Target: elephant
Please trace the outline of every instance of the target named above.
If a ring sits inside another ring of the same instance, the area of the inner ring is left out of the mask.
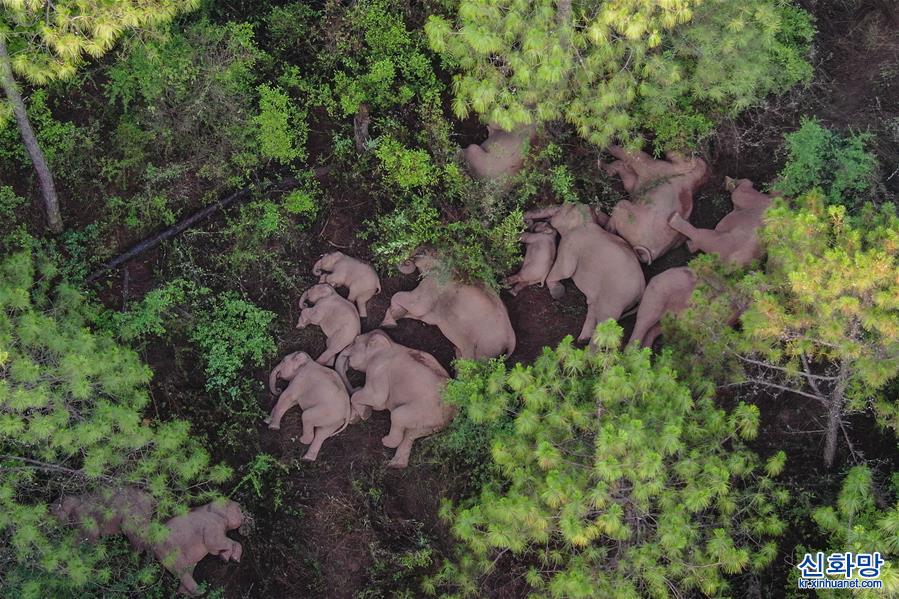
[[[470,284],[452,280],[445,280],[433,272],[440,265],[439,258],[431,250],[421,249],[398,267],[405,274],[412,274],[417,268],[423,277],[418,286],[412,291],[395,293],[380,327],[385,328],[396,326],[398,320],[404,318],[416,319],[437,326],[445,337],[454,345],[457,358],[468,359],[492,358],[504,354],[509,355],[515,350],[516,338],[505,305],[496,293],[481,284]]]
[[[735,180],[726,176],[725,187],[730,192],[734,209],[729,213],[716,225],[714,230],[696,228],[678,214],[673,214],[669,221],[670,227],[688,238],[688,249],[692,252],[700,251],[718,254],[723,261],[738,266],[747,266],[754,261],[759,260],[764,254],[757,232],[763,221],[765,212],[773,200],[771,196],[754,189],[752,181],[745,179]]]
[[[360,260],[346,255],[339,251],[324,254],[313,266],[313,274],[319,277],[319,283],[325,283],[337,288],[344,287],[348,289],[348,300],[355,303],[360,317],[367,318],[367,302],[375,295],[381,291],[380,281],[376,272],[370,265]]]
[[[165,525],[169,532],[165,539],[153,547],[154,554],[167,570],[181,580],[178,592],[193,596],[198,596],[197,584],[193,577],[194,567],[208,554],[218,555],[225,562],[230,560],[240,562],[242,551],[242,544],[227,537],[226,532],[240,527],[243,522],[243,514],[240,507],[236,502],[228,500],[219,500],[193,509],[182,515],[170,519]]]
[[[52,508],[52,512],[62,523],[75,525],[84,539],[94,544],[100,537],[125,534],[132,546],[138,550],[144,549],[151,521],[155,512],[156,502],[152,495],[136,487],[130,486],[111,491],[107,490],[92,494],[63,496]]]
[[[645,280],[642,269],[633,249],[621,238],[604,230],[599,224],[596,213],[586,205],[567,203],[535,210],[525,213],[525,220],[549,218],[549,222],[559,233],[561,237],[555,261],[545,280],[553,299],[560,299],[565,291],[561,281],[570,277],[587,298],[587,315],[578,339],[583,342],[591,339],[597,324],[610,318],[617,319],[628,309],[638,303],[645,287]]]
[[[475,178],[480,179],[496,179],[513,176],[519,172],[523,164],[527,145],[533,137],[536,128],[532,125],[519,127],[511,131],[506,131],[494,125],[488,125],[488,139],[479,145],[473,144],[466,147],[463,151],[464,156]]]
[[[337,357],[336,368],[350,393],[354,420],[367,419],[373,410],[390,410],[390,433],[382,439],[383,446],[397,449],[388,466],[392,468],[407,467],[413,442],[417,439],[439,431],[453,419],[456,409],[442,401],[442,391],[449,378],[448,373],[432,355],[394,342],[384,331],[377,329],[360,336]],[[347,377],[347,367],[365,373],[365,385],[354,390]]]
[[[652,278],[647,285],[637,312],[636,322],[631,336],[628,343],[638,342],[644,347],[650,347],[661,332],[660,322],[665,314],[678,314],[688,307],[693,291],[697,284],[697,277],[690,267],[679,267],[666,270]]]
[[[668,225],[671,214],[677,214],[686,219],[691,215],[693,207],[693,195],[708,179],[708,165],[700,158],[685,158],[675,153],[666,153],[667,160],[656,160],[644,152],[631,152],[614,145],[609,151],[618,159],[608,164],[599,161],[599,165],[607,174],[620,176],[624,187],[634,201],[622,200],[616,204],[605,228],[610,232],[619,235],[633,247],[641,262],[648,265],[668,251],[683,242],[683,237]]]
[[[284,414],[295,405],[302,409],[301,423],[303,431],[299,441],[310,446],[303,459],[309,461],[315,461],[323,443],[326,439],[343,431],[350,421],[350,405],[349,396],[341,379],[334,370],[314,362],[307,353],[300,351],[287,355],[271,372],[269,378],[269,388],[273,395],[278,395],[277,382],[279,378],[289,382],[270,414],[265,420],[270,430],[278,430]]]
[[[514,296],[529,285],[538,285],[543,286],[556,258],[556,242],[557,232],[547,222],[538,222],[533,227],[531,232],[525,232],[521,234],[520,239],[527,247],[522,265],[519,271],[505,280],[506,284],[512,286],[510,293]]]
[[[315,325],[319,326],[327,338],[326,349],[316,360],[320,364],[331,365],[336,355],[351,342],[361,331],[361,325],[358,311],[353,303],[340,296],[334,288],[327,284],[317,284],[303,293],[299,301],[301,312],[296,328],[303,329],[310,325]]]

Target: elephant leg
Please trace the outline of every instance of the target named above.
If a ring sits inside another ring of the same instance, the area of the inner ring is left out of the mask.
[[[389,432],[386,436],[382,438],[382,444],[388,448],[395,448],[399,446],[403,439],[406,428],[401,422],[402,418],[402,408],[391,412],[391,423]]]
[[[647,341],[648,335],[659,322],[667,307],[668,290],[650,282],[638,308],[636,320],[633,331],[628,343],[639,341],[643,347],[649,347],[652,343]]]
[[[688,249],[692,252],[700,250],[706,253],[720,253],[723,235],[716,231],[708,229],[698,229],[682,218],[679,214],[675,213],[669,218],[669,226],[689,238],[688,244]]]
[[[555,299],[561,299],[565,293],[565,289],[561,282],[563,280],[572,277],[575,272],[577,264],[577,257],[568,247],[560,246],[557,256],[552,268],[546,278],[546,285],[550,291],[551,296]]]
[[[268,424],[268,428],[272,430],[279,430],[281,421],[284,415],[295,403],[295,398],[290,395],[285,391],[281,395],[275,406],[270,414],[264,421]]]
[[[523,281],[518,281],[512,288],[510,292],[514,297],[523,290],[529,286],[529,283]]]
[[[303,410],[301,418],[302,428],[302,434],[299,440],[302,444],[309,445],[314,441],[316,423],[323,415],[319,409],[318,411],[315,407]]]
[[[426,436],[432,432],[432,429],[406,429],[405,433],[395,452],[394,456],[387,465],[388,468],[392,468],[399,469],[407,467],[409,462],[412,447],[415,440],[422,437]]]
[[[581,331],[578,337],[578,341],[583,342],[590,341],[596,328],[597,322],[595,304],[588,303],[586,317]]]
[[[392,302],[391,303],[381,323],[381,328],[395,327],[398,320],[403,318],[409,313],[406,309]]]
[[[339,331],[327,339],[325,351],[316,359],[316,363],[326,366],[332,366],[337,355],[352,342],[352,333],[349,335],[351,339],[346,339],[347,335],[343,331]]]
[[[655,341],[662,331],[661,324],[657,323],[647,331],[643,337],[642,342],[643,347],[651,348]]]
[[[180,585],[178,591],[191,596],[198,596],[198,585],[193,576],[193,567],[190,570],[181,574],[180,579]]]
[[[618,160],[611,163],[601,163],[601,169],[610,176],[616,175],[620,178],[625,189],[628,193],[632,192],[637,185],[638,175],[632,167],[624,161]]]
[[[306,453],[302,459],[308,461],[315,461],[324,441],[335,433],[339,429],[341,425],[332,425],[330,426],[322,426],[314,428],[314,436],[310,445]]]

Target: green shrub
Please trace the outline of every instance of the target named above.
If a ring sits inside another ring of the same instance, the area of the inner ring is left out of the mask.
[[[210,456],[191,436],[187,421],[153,422],[144,415],[150,400],[147,385],[152,374],[133,351],[91,327],[97,308],[85,302],[79,291],[66,283],[54,284],[59,274],[55,267],[24,252],[7,257],[0,265],[0,366],[4,373],[0,387],[0,562],[4,564],[0,587],[1,596],[29,598],[99,594],[112,587],[139,594],[159,579],[159,566],[141,568],[136,558],[123,558],[116,548],[124,544],[120,539],[105,539],[95,545],[80,543],[74,530],[60,524],[48,509],[61,495],[94,492],[116,485],[138,485],[152,494],[158,502],[158,519],[170,516],[195,495],[195,499],[210,499],[209,484],[223,482],[230,474],[227,467],[211,464]],[[163,529],[157,521],[150,534],[157,541]]]
[[[258,129],[257,135],[262,156],[276,161],[281,164],[289,164],[297,160],[305,160],[306,156],[305,146],[308,134],[308,127],[306,123],[306,113],[293,104],[290,98],[283,90],[263,84],[257,88],[259,95],[259,113],[254,119]]]
[[[841,204],[854,208],[871,199],[877,172],[877,158],[865,148],[873,138],[872,134],[862,133],[846,137],[823,127],[816,119],[802,119],[801,129],[785,136],[788,158],[775,186],[778,191],[788,196],[795,196],[815,188],[821,189],[828,204]]]
[[[879,579],[883,582],[883,589],[851,591],[856,595],[867,597],[891,597],[899,594],[899,525],[899,473],[894,474],[892,488],[883,490],[891,500],[887,508],[878,508],[878,498],[884,503],[885,496],[875,488],[871,470],[866,466],[855,466],[848,471],[835,505],[818,508],[813,513],[813,519],[823,533],[828,536],[828,546],[824,548],[826,554],[838,552],[868,553],[879,552],[884,560]],[[827,598],[847,597],[847,591],[819,591],[817,596]],[[803,557],[798,554],[797,562]]]
[[[652,365],[649,351],[630,346],[619,352],[622,328],[610,321],[600,325],[594,337],[597,350],[574,348],[570,335],[554,350],[547,348],[532,365],[507,368],[501,362],[465,364],[447,388],[446,397],[463,408],[459,416],[491,429],[488,458],[496,471],[477,496],[456,506],[446,503],[441,510],[459,544],[457,554],[425,588],[449,587],[459,596],[480,596],[479,583],[493,572],[503,554],[502,576],[522,576],[532,591],[541,596],[631,598],[646,596],[665,597],[698,591],[713,597],[728,594],[728,575],[765,568],[778,554],[773,540],[785,528],[777,512],[791,497],[771,480],[785,464],[782,451],[763,464],[743,443],[758,433],[758,409],[742,403],[729,413],[717,408],[709,390],[695,395],[676,379],[669,353],[663,353]]]
[[[375,154],[380,161],[388,183],[397,186],[401,189],[406,191],[417,188],[425,189],[432,186],[437,182],[438,172],[431,159],[430,155],[427,151],[419,149],[409,149],[396,140],[388,136],[377,138]]]

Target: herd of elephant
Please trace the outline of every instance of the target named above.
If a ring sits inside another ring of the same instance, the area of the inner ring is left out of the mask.
[[[435,325],[454,346],[456,358],[477,359],[512,355],[517,340],[504,303],[491,287],[457,280],[441,266],[439,253],[423,247],[398,267],[406,275],[419,270],[422,279],[413,291],[395,293],[379,328],[361,334],[361,318],[367,318],[367,302],[382,289],[373,267],[341,252],[326,253],[312,268],[319,281],[301,295],[298,327],[319,326],[327,339],[325,351],[315,359],[301,350],[285,356],[269,375],[269,390],[279,398],[265,423],[277,430],[285,413],[294,406],[301,408],[302,443],[309,446],[303,459],[315,461],[324,441],[379,410],[390,410],[390,431],[382,440],[384,446],[397,450],[387,466],[406,468],[414,440],[441,430],[452,420],[456,410],[441,399],[450,375],[431,354],[396,343],[385,331],[404,317]],[[555,300],[566,291],[561,281],[570,278],[586,297],[587,312],[578,340],[588,342],[599,323],[639,306],[631,341],[650,347],[660,331],[662,315],[685,310],[698,279],[687,266],[667,270],[646,282],[640,262],[648,264],[686,240],[689,250],[718,254],[722,260],[742,267],[761,257],[763,250],[756,234],[772,196],[756,191],[749,180],[724,179],[734,207],[712,230],[696,228],[689,223],[695,191],[708,179],[708,167],[702,159],[666,154],[666,161],[613,146],[614,162],[599,164],[606,173],[620,177],[631,199],[618,202],[610,217],[586,205],[568,203],[534,210],[525,214],[526,230],[519,239],[527,247],[521,269],[506,280],[513,296],[529,285],[545,285]],[[208,554],[239,562],[242,546],[224,534],[242,525],[241,507],[233,501],[212,502],[165,522],[170,532],[164,541],[154,545],[145,540],[155,506],[152,496],[134,487],[111,493],[62,497],[53,510],[61,520],[78,528],[89,541],[105,535],[125,534],[137,550],[149,549],[182,582],[178,591],[195,596],[194,566]],[[466,148],[465,154],[476,176],[490,177],[519,168],[521,157],[514,152],[500,152],[511,134],[491,128],[492,143]],[[348,379],[348,367],[365,375],[364,386],[355,388]],[[279,394],[278,381],[288,382]],[[346,288],[346,298],[337,291]]]

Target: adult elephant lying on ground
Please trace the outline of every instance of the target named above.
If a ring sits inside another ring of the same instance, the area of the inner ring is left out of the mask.
[[[641,262],[649,264],[683,241],[679,233],[667,225],[673,213],[688,219],[693,210],[693,194],[707,180],[708,166],[701,158],[686,159],[674,153],[666,153],[667,160],[656,160],[644,152],[630,152],[614,145],[609,151],[618,159],[609,164],[599,162],[599,166],[609,175],[618,175],[633,201],[623,200],[616,205],[606,226],[607,230],[622,237],[633,247]]]
[[[611,318],[616,320],[639,301],[645,287],[645,279],[639,262],[632,248],[621,238],[606,231],[596,222],[596,217],[587,205],[568,203],[532,211],[525,214],[525,220],[548,218],[550,223],[561,235],[555,262],[545,282],[553,298],[560,299],[565,292],[561,280],[571,278],[587,299],[587,316],[578,338],[581,342],[590,340],[598,323]]]
[[[101,537],[124,533],[134,548],[140,550],[145,548],[151,522],[156,506],[156,502],[152,495],[136,487],[130,486],[115,490],[109,489],[94,494],[73,496],[65,495],[53,508],[53,514],[63,522],[74,525],[85,540],[95,542]]]
[[[414,291],[394,293],[381,327],[394,327],[398,320],[404,318],[414,319],[437,326],[446,338],[454,345],[457,358],[468,359],[492,358],[504,354],[509,355],[514,351],[516,340],[506,307],[496,293],[480,284],[468,284],[438,276],[433,272],[438,263],[437,257],[431,250],[420,250],[400,265],[399,270],[405,274],[412,274],[417,268],[424,277]]]
[[[492,125],[488,125],[488,138],[481,145],[471,144],[462,151],[475,178],[484,179],[494,179],[516,175],[521,168],[528,144],[535,132],[535,126],[524,126],[511,131],[506,131]]]
[[[762,257],[764,252],[757,234],[758,229],[763,223],[764,214],[772,201],[772,197],[754,189],[752,181],[746,179],[736,180],[725,177],[725,188],[730,191],[734,209],[717,224],[714,230],[696,228],[678,214],[672,215],[669,223],[672,228],[689,238],[688,247],[691,252],[700,250],[706,253],[717,253],[723,261],[739,266],[746,266]]]
[[[360,336],[337,357],[336,368],[351,394],[351,404],[355,419],[367,419],[372,410],[389,410],[391,414],[390,433],[381,440],[385,447],[397,449],[388,466],[395,468],[407,467],[413,441],[438,431],[450,423],[456,409],[442,401],[442,391],[450,376],[430,354],[395,343],[384,331],[376,330]],[[347,366],[366,374],[364,387],[353,389],[346,375]]]
[[[331,365],[336,355],[351,342],[361,331],[360,317],[354,304],[340,296],[334,288],[327,284],[317,284],[304,292],[299,301],[301,311],[296,328],[303,329],[310,325],[318,325],[327,338],[326,349],[316,360],[320,364]]]
[[[678,314],[687,308],[693,291],[698,283],[695,273],[688,267],[679,267],[667,270],[655,276],[649,281],[638,309],[635,326],[629,342],[637,341],[644,347],[650,347],[661,332],[661,327],[660,323],[664,315],[669,313]]]

